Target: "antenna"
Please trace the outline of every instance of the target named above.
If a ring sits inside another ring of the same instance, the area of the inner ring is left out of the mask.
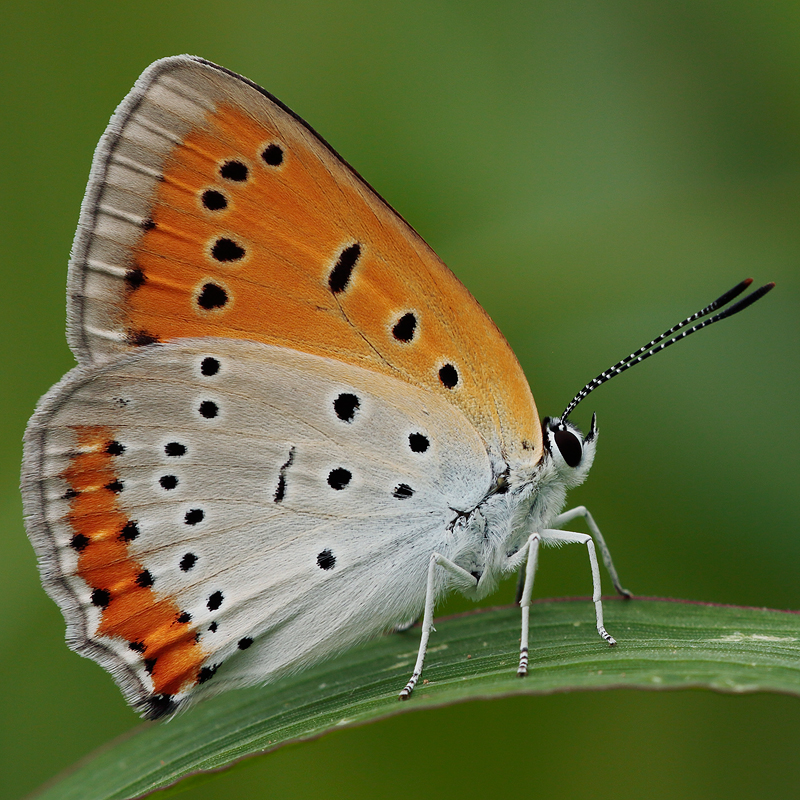
[[[740,312],[764,296],[775,286],[774,281],[762,286],[733,305],[694,325],[687,330],[683,330],[688,325],[716,311],[744,292],[753,281],[749,277],[738,284],[703,309],[693,314],[603,372],[583,387],[570,402],[560,418],[561,423],[565,422],[578,404],[596,388],[631,367],[705,327]]]

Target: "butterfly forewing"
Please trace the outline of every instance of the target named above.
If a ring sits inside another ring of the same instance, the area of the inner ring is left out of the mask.
[[[71,646],[111,669],[127,697],[152,716],[171,709],[184,698],[258,680],[316,659],[419,613],[424,598],[426,566],[432,550],[444,548],[459,510],[473,509],[492,487],[492,470],[483,442],[468,420],[434,392],[386,376],[376,385],[372,371],[289,349],[231,339],[205,338],[151,346],[94,366],[76,368],[44,401],[27,432],[23,481],[26,511],[47,589],[65,612]]]
[[[328,357],[428,388],[463,411],[494,454],[536,462],[541,454],[541,432],[532,396],[516,358],[488,316],[418,235],[301,120],[261,89],[242,78],[197,58],[179,57],[158,62],[147,70],[115,114],[96,154],[70,268],[70,342],[81,363],[103,360],[142,346],[179,337],[212,336],[254,340]]]

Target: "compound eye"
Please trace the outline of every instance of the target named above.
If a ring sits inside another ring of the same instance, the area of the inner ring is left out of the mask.
[[[555,442],[565,462],[572,468],[576,468],[580,463],[582,456],[582,446],[580,440],[570,431],[566,429],[556,428],[553,432]]]

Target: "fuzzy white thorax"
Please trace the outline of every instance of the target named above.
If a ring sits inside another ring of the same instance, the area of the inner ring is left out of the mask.
[[[545,448],[541,459],[537,463],[521,462],[508,464],[506,472],[507,491],[490,494],[473,511],[458,518],[452,528],[452,545],[444,555],[473,575],[480,576],[477,586],[457,586],[466,595],[475,599],[486,597],[494,591],[503,575],[516,568],[509,562],[533,532],[551,527],[552,522],[564,507],[568,490],[582,484],[588,475],[596,453],[597,431],[595,421],[586,437],[573,424],[556,421],[544,424]],[[568,465],[556,442],[554,429],[557,424],[577,438],[581,449],[580,462],[575,466]]]

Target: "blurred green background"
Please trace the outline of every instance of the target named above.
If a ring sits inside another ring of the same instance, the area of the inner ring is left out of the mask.
[[[0,318],[7,378],[2,382],[0,583],[6,600],[0,639],[2,796],[19,797],[105,742],[139,724],[105,671],[65,648],[62,617],[39,585],[32,551],[25,537],[17,488],[22,431],[38,397],[73,364],[63,335],[66,263],[94,146],[114,108],[146,65],[158,57],[187,51],[214,60],[264,85],[320,131],[431,244],[494,317],[520,358],[542,414],[559,413],[575,391],[602,369],[746,276],[779,282],[775,293],[744,315],[703,333],[598,391],[573,419],[584,427],[596,409],[602,431],[591,479],[569,498],[591,508],[609,543],[624,583],[637,593],[781,608],[800,608],[798,512],[798,265],[800,246],[800,3],[786,2],[600,0],[545,2],[345,2],[37,2],[3,2],[0,38],[0,133],[4,244],[0,265],[6,303]],[[614,691],[472,703],[345,730],[247,762],[210,783],[189,788],[186,798],[439,797],[525,796],[571,798],[781,798],[798,796],[800,705],[793,697]],[[584,551],[544,552],[536,595],[588,595],[591,586]],[[514,587],[507,583],[491,603],[511,602]],[[457,598],[442,613],[470,606]]]

